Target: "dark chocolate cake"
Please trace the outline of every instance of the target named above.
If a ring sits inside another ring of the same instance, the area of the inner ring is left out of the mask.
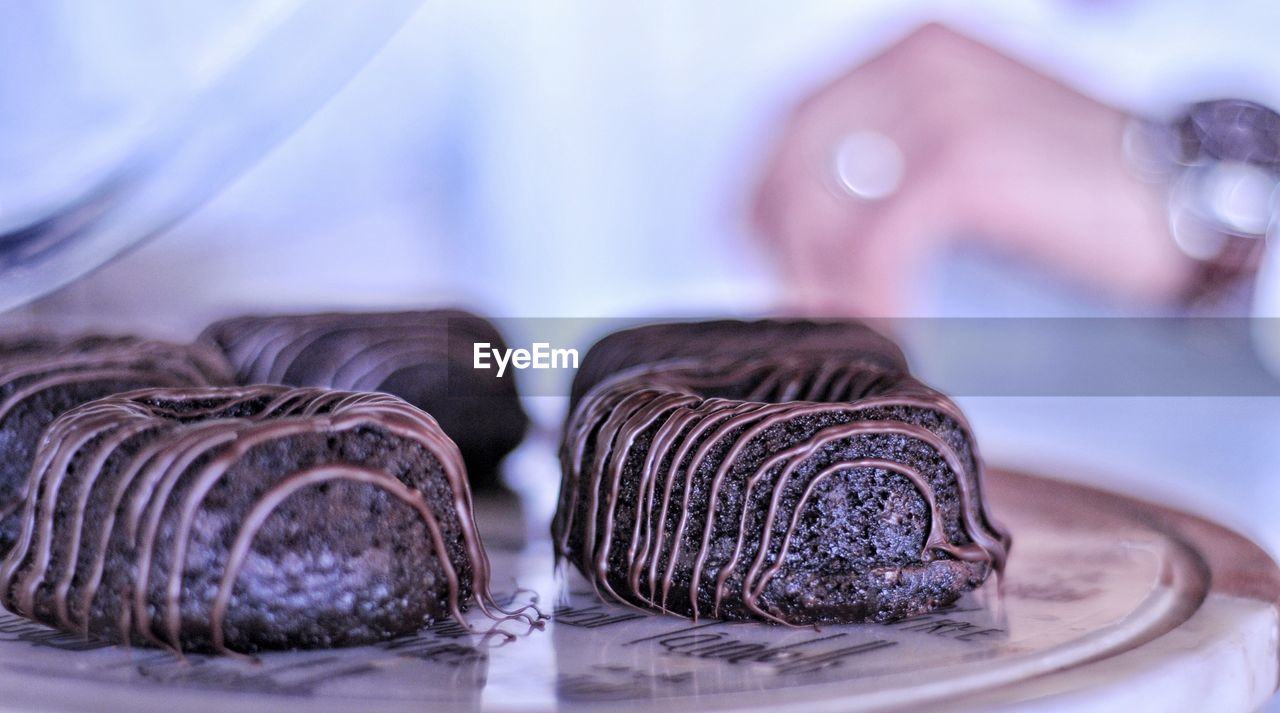
[[[239,317],[217,322],[206,329],[200,339],[221,349],[234,366],[240,384],[269,383],[391,393],[432,414],[460,448],[474,487],[491,488],[499,484],[497,465],[521,440],[529,422],[519,403],[513,377],[497,378],[495,371],[473,369],[473,344],[486,341],[494,348],[505,349],[505,342],[492,324],[477,316],[457,309],[387,313],[338,313]]]
[[[643,327],[607,339],[587,354],[582,369],[589,386],[571,410],[562,450],[564,478],[553,530],[558,556],[572,562],[603,596],[644,608],[696,618],[753,619],[788,624],[885,621],[913,615],[950,603],[1003,566],[1010,538],[989,516],[982,492],[980,460],[965,418],[950,400],[911,377],[897,347],[859,324],[767,322]],[[675,357],[601,378],[597,357],[623,364],[638,358],[627,354]]]
[[[411,632],[440,617],[462,618],[471,600],[494,618],[520,618],[533,625],[537,616],[497,609],[489,594],[489,565],[472,520],[470,493],[458,449],[431,417],[398,398],[384,394],[257,386],[253,387],[139,390],[95,401],[68,412],[50,426],[31,472],[27,498],[18,516],[20,537],[0,569],[0,598],[11,611],[60,628],[123,643],[147,643],[172,649],[220,652],[355,645]]]
[[[17,356],[64,351],[81,351],[116,346],[125,346],[143,341],[138,337],[123,335],[89,334],[70,337],[38,331],[0,334],[0,359],[9,359]]]
[[[113,393],[152,386],[194,386],[231,384],[233,378],[228,365],[218,352],[205,346],[182,345],[124,337],[94,335],[68,339],[38,334],[0,337],[0,555],[7,551],[17,533],[13,531],[11,514],[19,507],[23,494],[22,488],[42,431],[58,415],[75,406]]]

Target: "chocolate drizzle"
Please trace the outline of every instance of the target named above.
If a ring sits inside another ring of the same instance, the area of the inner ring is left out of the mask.
[[[185,642],[207,636],[207,649],[230,654],[226,633],[227,613],[236,606],[234,593],[259,530],[280,507],[298,493],[341,481],[380,490],[418,515],[430,537],[429,546],[445,577],[431,586],[443,588],[448,613],[470,631],[463,614],[472,596],[479,610],[497,622],[488,633],[513,636],[497,627],[509,619],[541,627],[541,616],[530,605],[510,612],[495,604],[489,592],[489,564],[472,518],[471,496],[459,450],[429,415],[390,395],[257,385],[245,388],[141,390],[102,399],[73,410],[50,426],[29,476],[19,539],[0,569],[0,597],[13,612],[83,634],[95,633],[129,643],[139,640],[180,652]],[[199,523],[219,487],[243,490],[247,483],[225,481],[236,466],[268,445],[311,433],[332,437],[370,430],[415,444],[432,459],[444,481],[433,485],[430,473],[395,473],[363,463],[335,460],[300,469],[261,473],[263,490],[236,519],[236,534],[212,555],[218,576],[215,591],[186,591],[184,581]],[[208,614],[207,633],[191,636],[183,604],[195,600]],[[121,587],[118,608],[101,613],[108,567]],[[437,510],[425,492],[438,486],[448,493],[448,513]],[[323,521],[294,524],[323,529]]]
[[[506,348],[501,336],[493,324],[460,309],[375,313],[332,313],[237,317],[217,322],[206,329],[199,339],[222,350],[235,369],[240,384],[266,383],[392,393],[435,416],[460,447],[474,486],[496,485],[497,463],[521,441],[528,422],[518,400],[513,380],[496,378],[493,371],[473,369],[473,344],[486,342],[497,348]]]
[[[562,453],[564,476],[553,532],[558,557],[571,560],[601,595],[633,606],[697,617],[754,618],[783,624],[889,618],[905,613],[871,601],[854,601],[843,615],[818,601],[810,611],[764,604],[765,593],[779,572],[792,566],[788,551],[815,496],[834,479],[865,471],[906,480],[927,512],[920,548],[905,559],[886,557],[869,571],[848,571],[839,576],[855,579],[884,575],[887,580],[955,563],[966,563],[970,586],[1003,567],[1009,543],[1008,533],[990,519],[981,488],[981,464],[966,420],[950,400],[910,377],[904,365],[883,357],[893,351],[875,344],[874,359],[859,358],[858,351],[832,345],[824,356],[813,351],[780,357],[678,359],[634,367],[598,382],[581,398],[568,419]],[[725,340],[722,351],[733,350],[732,340]]]
[[[323,386],[331,388],[365,391],[374,390],[397,370],[424,363],[442,363],[447,360],[450,322],[455,320],[457,329],[467,328],[486,338],[499,339],[493,329],[477,317],[461,311],[441,310],[437,311],[361,314],[331,313],[232,318],[211,325],[199,339],[220,347],[235,367],[237,378],[243,383],[264,383]]]
[[[24,498],[23,485],[41,430],[64,409],[116,392],[152,386],[198,386],[231,384],[233,378],[228,365],[217,352],[203,345],[181,345],[126,337],[90,336],[68,339],[41,334],[0,340],[0,427],[7,435],[0,447],[0,523],[13,516]],[[7,550],[15,533],[9,526],[0,528],[0,556]]]

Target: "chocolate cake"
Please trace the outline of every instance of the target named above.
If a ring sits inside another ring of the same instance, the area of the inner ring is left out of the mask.
[[[9,516],[19,507],[23,494],[22,488],[42,431],[56,416],[77,405],[118,392],[152,386],[192,386],[230,384],[233,377],[224,359],[214,350],[204,346],[179,345],[127,337],[93,335],[75,338],[62,338],[40,334],[0,337],[0,555],[7,551],[16,536]]]
[[[67,412],[50,426],[31,472],[27,498],[18,517],[21,536],[0,569],[0,600],[13,612],[70,631],[124,643],[144,643],[182,651],[220,652],[355,645],[413,632],[440,617],[462,618],[471,601],[493,618],[518,618],[535,625],[536,615],[497,609],[490,596],[488,562],[472,520],[470,494],[458,449],[431,417],[392,395],[273,386],[139,390],[98,400]]]
[[[0,334],[0,359],[8,359],[19,356],[62,351],[79,351],[116,346],[125,346],[143,341],[137,337],[122,335],[90,334],[69,337],[39,331]]]
[[[503,338],[489,321],[458,309],[385,313],[337,313],[239,317],[217,322],[206,329],[200,339],[221,349],[234,366],[241,384],[268,383],[391,393],[432,414],[460,448],[474,487],[483,489],[499,486],[498,464],[521,440],[529,421],[520,405],[512,377],[497,378],[495,371],[473,369],[473,344],[483,342],[505,350]]]
[[[607,338],[585,356],[581,379],[588,383],[568,418],[562,451],[563,482],[553,530],[558,556],[571,562],[603,596],[643,608],[696,618],[750,619],[789,624],[883,621],[914,615],[949,603],[1002,567],[1011,539],[989,516],[982,492],[980,460],[967,422],[952,401],[911,377],[897,347],[860,324],[767,322],[644,327]],[[624,368],[604,379],[597,358]],[[625,368],[626,364],[651,355],[664,360]]]

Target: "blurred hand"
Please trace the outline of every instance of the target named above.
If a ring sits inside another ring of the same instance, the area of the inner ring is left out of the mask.
[[[779,256],[795,306],[810,312],[897,316],[926,262],[951,240],[975,242],[1029,259],[1117,295],[1149,301],[1173,298],[1189,277],[1190,263],[1169,238],[1164,190],[1141,181],[1126,167],[1121,148],[1127,117],[971,40],[936,25],[924,27],[802,102],[789,119],[767,167],[754,206],[756,225]],[[900,149],[902,173],[898,188],[883,198],[867,200],[842,189],[834,168],[836,149],[848,136],[881,134]]]

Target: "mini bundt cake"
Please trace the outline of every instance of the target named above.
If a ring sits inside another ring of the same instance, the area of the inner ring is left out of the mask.
[[[485,489],[499,485],[498,464],[521,440],[529,422],[519,402],[513,377],[498,378],[494,371],[473,369],[473,343],[486,342],[499,349],[505,349],[504,340],[491,322],[458,309],[385,313],[335,313],[239,317],[217,322],[206,329],[199,340],[220,348],[234,366],[239,384],[269,383],[391,393],[432,414],[460,448],[474,487]]]
[[[66,630],[124,643],[147,643],[180,651],[244,652],[265,649],[331,647],[371,642],[418,630],[433,620],[451,616],[466,625],[463,614],[473,599],[487,615],[536,623],[536,616],[499,610],[490,598],[488,561],[473,522],[470,494],[458,449],[430,416],[392,395],[273,386],[139,390],[98,400],[67,412],[50,426],[32,467],[24,506],[16,516],[20,537],[0,569],[0,601],[13,612]]]
[[[145,387],[223,385],[234,383],[230,368],[220,354],[206,346],[181,345],[127,337],[93,335],[66,339],[42,334],[0,337],[0,556],[9,549],[17,533],[12,530],[9,516],[19,507],[24,494],[23,486],[43,429],[60,414],[73,407],[107,395]]]
[[[563,481],[553,532],[559,558],[567,559],[605,596],[639,607],[696,618],[753,619],[789,624],[889,621],[946,605],[1002,567],[1011,539],[989,516],[982,492],[980,461],[966,419],[950,400],[912,378],[895,345],[859,324],[766,322],[644,327],[609,338],[586,355],[582,372],[591,383],[570,412],[562,449]],[[625,365],[628,347],[666,360],[634,366],[602,379],[593,362],[599,355]]]

